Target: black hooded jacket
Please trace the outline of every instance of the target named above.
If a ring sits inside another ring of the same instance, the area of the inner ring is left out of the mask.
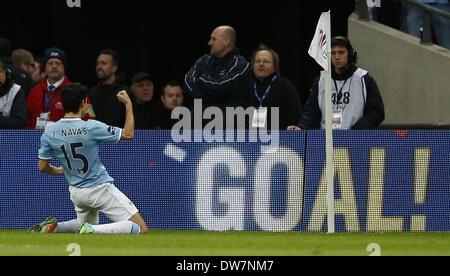
[[[374,79],[367,73],[363,78],[367,92],[367,97],[364,108],[364,115],[353,125],[352,129],[375,129],[382,123],[385,117],[384,106],[378,87]],[[319,76],[314,79],[312,89],[301,116],[297,125],[303,129],[320,129],[321,125],[322,112],[321,112],[318,101],[319,84],[320,76]],[[335,71],[334,66],[332,69],[332,80],[344,80],[349,79],[358,68],[355,64],[350,64],[343,73],[339,74]]]
[[[28,112],[26,99],[25,94],[21,87],[18,92],[15,96],[11,107],[9,116],[5,116],[0,111],[0,129],[23,129],[26,127],[27,117]],[[6,79],[5,83],[0,83],[0,98],[8,97],[9,92],[10,94],[14,84],[14,82],[12,79],[10,71],[6,68],[3,69],[7,71],[6,74]]]

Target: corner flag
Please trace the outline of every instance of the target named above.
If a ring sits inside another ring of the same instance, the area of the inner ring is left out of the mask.
[[[308,53],[311,57],[315,59],[318,64],[326,71],[329,72],[328,63],[328,59],[329,57],[328,52],[328,48],[331,42],[331,36],[330,11],[326,12],[323,12],[320,17],[316,29],[314,36],[309,48]]]
[[[328,233],[335,233],[334,195],[334,173],[333,150],[332,114],[331,89],[331,28],[330,11],[321,13],[316,29],[316,30],[308,52],[311,57],[315,59],[318,64],[326,71],[325,86],[325,118],[326,148],[326,169],[327,191],[327,203]]]

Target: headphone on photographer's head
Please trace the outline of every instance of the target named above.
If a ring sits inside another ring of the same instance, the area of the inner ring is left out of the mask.
[[[343,36],[335,36],[337,37],[333,37],[331,47],[337,46],[341,46],[346,48],[348,51],[348,63],[351,64],[356,64],[358,60],[358,54],[351,44],[350,40],[347,37]]]

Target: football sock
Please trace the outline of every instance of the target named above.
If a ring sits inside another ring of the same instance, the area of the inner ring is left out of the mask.
[[[139,234],[140,230],[140,228],[136,223],[129,221],[123,221],[119,222],[107,224],[97,225],[92,225],[93,230],[94,228],[94,233],[99,234]]]
[[[74,233],[78,232],[82,224],[80,223],[78,219],[75,219],[70,221],[64,222],[58,222],[57,226],[53,231],[53,233]]]

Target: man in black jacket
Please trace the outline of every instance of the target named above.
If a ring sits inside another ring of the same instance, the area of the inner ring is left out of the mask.
[[[278,53],[264,44],[260,44],[257,49],[252,55],[250,63],[251,64],[254,78],[253,89],[249,100],[255,108],[267,108],[267,113],[264,120],[267,129],[285,129],[291,125],[296,124],[302,112],[302,105],[295,86],[287,79],[281,76],[280,71],[280,59]],[[273,115],[272,110],[274,107],[279,109],[278,116]],[[273,127],[272,124],[273,119],[278,119],[277,126]]]
[[[142,72],[138,72],[132,77],[131,82],[131,89],[133,93],[131,98],[133,103],[133,109],[135,121],[135,129],[155,129],[155,122],[160,118],[156,118],[155,104],[153,100],[154,92],[154,86],[153,79],[148,73]]]
[[[11,43],[6,38],[0,37],[0,57],[5,65],[10,69],[12,78],[14,82],[21,87],[24,92],[26,98],[30,92],[34,85],[31,75],[26,71],[18,65],[14,64],[11,58],[11,50],[12,52]]]
[[[0,59],[0,129],[23,129],[26,127],[27,117],[27,105],[26,101],[25,94],[21,86],[17,85],[12,78],[12,73],[10,69],[6,67],[5,63]]]
[[[332,125],[333,129],[373,129],[378,127],[383,121],[385,117],[384,106],[378,87],[374,79],[364,70],[356,66],[357,60],[357,53],[353,48],[348,38],[340,36],[332,38],[332,85],[331,92],[333,109],[332,114],[333,121]],[[325,129],[325,74],[323,70],[320,75],[313,82],[311,93],[300,118],[297,126],[289,126],[287,130],[314,129]]]
[[[198,59],[190,70],[185,76],[184,91],[185,102],[186,106],[192,106],[193,99],[201,99],[203,109],[212,106],[218,106],[223,112],[228,107],[236,107],[241,106],[245,108],[248,104],[245,99],[251,88],[251,69],[248,61],[241,55],[236,47],[236,32],[231,26],[218,26],[212,33],[208,44],[210,47],[210,54],[205,55]]]
[[[92,104],[97,120],[109,125],[123,128],[125,121],[125,106],[123,103],[119,102],[116,96],[119,91],[126,90],[130,96],[130,88],[119,81],[116,73],[119,67],[119,54],[115,51],[110,49],[106,49],[101,51],[97,59],[96,68],[97,77],[99,81],[97,85],[89,89],[88,95],[92,102]]]

